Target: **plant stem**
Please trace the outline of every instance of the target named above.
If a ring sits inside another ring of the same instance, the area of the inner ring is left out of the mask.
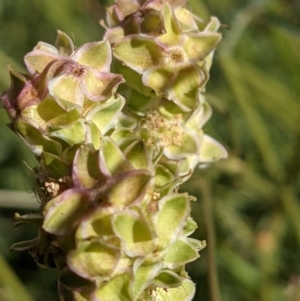
[[[287,217],[294,229],[295,237],[297,240],[299,247],[300,245],[300,221],[299,217],[300,207],[297,200],[294,195],[292,191],[291,187],[285,186],[281,188],[282,195],[281,196],[282,204],[285,211]]]
[[[199,183],[201,190],[204,209],[205,221],[207,235],[208,263],[209,285],[210,291],[211,301],[221,301],[220,291],[219,284],[217,267],[216,263],[215,240],[215,231],[212,210],[212,206],[211,189],[206,179],[200,179]]]
[[[0,207],[4,208],[8,208],[13,209],[11,208],[18,209],[37,209],[39,206],[39,204],[34,196],[35,195],[31,195],[27,192],[15,191],[4,190],[0,190]]]

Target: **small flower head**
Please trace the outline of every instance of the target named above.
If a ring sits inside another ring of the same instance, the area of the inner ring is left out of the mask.
[[[49,93],[63,109],[69,111],[75,108],[82,108],[84,105],[85,98],[94,101],[103,101],[113,94],[119,84],[123,82],[122,76],[110,73],[111,55],[110,44],[106,41],[88,43],[75,50],[71,40],[66,34],[59,32],[56,47],[45,43],[39,43],[34,50],[25,56],[25,62],[29,72],[32,74],[40,74],[52,63],[47,73],[48,87]]]
[[[212,18],[210,22],[202,32],[197,28],[189,31],[182,22],[180,14],[176,14],[174,9],[168,3],[164,3],[159,13],[161,14],[164,26],[164,32],[158,35],[154,36],[147,34],[142,35],[137,33],[128,35],[120,36],[112,41],[114,56],[126,66],[137,73],[142,75],[141,80],[142,84],[152,89],[158,97],[164,97],[176,103],[183,111],[192,111],[197,107],[198,101],[198,94],[203,90],[208,78],[208,71],[210,67],[210,63],[211,55],[221,39],[221,35],[215,31],[218,29],[219,23],[216,18]],[[125,79],[130,81],[130,77]],[[108,36],[110,32],[108,29]]]

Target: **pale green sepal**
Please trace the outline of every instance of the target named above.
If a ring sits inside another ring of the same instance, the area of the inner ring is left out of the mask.
[[[157,164],[161,158],[163,154],[164,149],[162,146],[160,147],[155,151],[157,152],[153,154],[152,158],[152,162],[153,164]]]
[[[43,118],[40,115],[37,109],[40,106],[36,105],[30,105],[32,106],[25,107],[22,111],[22,119],[30,124],[36,128],[38,128],[44,131],[46,130],[47,124]],[[39,103],[42,104],[43,104],[43,102]]]
[[[120,149],[112,139],[108,137],[103,137],[99,154],[100,158],[100,166],[101,170],[105,175],[109,176],[120,173],[132,170],[133,168],[126,158],[122,151]]]
[[[79,79],[71,74],[64,74],[50,80],[48,84],[49,94],[54,97],[58,104],[65,110],[69,112],[74,109],[79,108],[83,106],[84,99],[84,95],[81,89]]]
[[[119,26],[118,27],[110,28],[106,28],[105,34],[104,35],[104,39],[107,39],[111,45],[112,45],[119,41],[123,38],[124,38],[124,28],[123,28]],[[104,27],[102,22],[100,20],[100,24]]]
[[[46,232],[57,235],[61,235],[70,230],[71,230],[75,223],[79,223],[80,219],[89,208],[90,204],[82,194],[78,190],[74,189],[68,189],[47,203],[44,209],[45,220],[44,221],[43,227]]]
[[[91,120],[98,128],[101,132],[102,135],[106,134],[114,125],[118,116],[123,108],[125,103],[125,99],[120,95],[119,95],[115,99],[113,95],[105,104],[99,105],[89,111],[86,117],[87,120]]]
[[[221,24],[217,17],[212,17],[211,16],[210,21],[205,28],[204,31],[216,32],[220,27]]]
[[[198,153],[199,147],[199,140],[194,133],[186,131],[185,130],[180,138],[180,145],[173,145],[165,147],[164,152],[165,156],[169,158],[174,160],[183,159],[190,155],[194,155]]]
[[[124,150],[124,154],[132,166],[136,169],[142,169],[149,170],[151,173],[153,170],[153,166],[151,160],[150,160],[148,151],[145,144],[143,140],[137,140],[130,145]]]
[[[208,75],[205,70],[201,69],[198,65],[194,64],[181,69],[177,75],[177,76],[171,87],[168,91],[168,98],[175,102],[182,110],[186,112],[194,110],[197,106],[199,102],[199,89],[205,85],[208,79]]]
[[[40,156],[42,153],[44,151],[58,155],[61,155],[62,149],[61,144],[51,139],[45,135],[44,135],[37,129],[29,124],[25,122],[21,119],[17,119],[14,124],[14,128],[15,128],[18,134],[20,134],[21,138],[25,140],[25,141],[34,153],[35,155]]]
[[[15,120],[19,114],[18,110],[17,109],[13,103],[15,103],[15,102],[18,97],[28,85],[28,78],[27,78],[22,74],[12,69],[11,65],[8,65],[7,68],[10,74],[10,77],[11,85],[9,89],[6,93],[2,95],[0,99],[1,101],[1,105],[0,107],[3,108],[3,103],[8,115],[11,120]]]
[[[157,36],[163,34],[165,31],[164,27],[163,16],[160,11],[156,11],[155,9],[151,10],[149,9],[145,15],[144,16],[141,23],[140,24],[140,32],[151,35],[152,36]]]
[[[137,140],[141,138],[139,137],[138,136],[137,138],[136,133],[132,132],[130,136],[120,140],[119,142],[118,140],[118,145],[121,151],[124,152],[126,149],[128,147],[133,143],[137,141]]]
[[[155,67],[149,68],[143,73],[142,80],[143,84],[153,89],[157,95],[161,95],[172,82],[174,80],[175,76],[174,72],[171,71],[169,67],[164,66],[162,67]]]
[[[45,169],[47,173],[47,176],[51,178],[58,179],[68,174],[70,170],[70,163],[66,160],[61,157],[51,153],[44,151],[43,151],[41,156],[40,158],[41,164]]]
[[[142,81],[142,77],[141,75],[130,68],[121,63],[117,61],[115,63],[115,68],[116,72],[123,75],[126,81],[126,86],[131,88],[141,94],[140,98],[148,96],[153,96],[153,92],[152,89],[144,85]]]
[[[194,247],[193,248],[199,252],[200,251],[206,247],[206,241],[202,241],[192,238],[188,237],[187,240],[190,245]]]
[[[190,118],[188,120],[186,123],[186,125],[187,127],[196,131],[199,131],[207,121],[208,121],[212,114],[212,110],[210,106],[207,102],[203,102],[203,104],[200,104],[200,105]]]
[[[181,37],[180,33],[180,29],[176,19],[173,13],[172,9],[168,3],[164,3],[163,10],[163,17],[164,25],[166,33],[156,38],[156,40],[159,44],[164,45],[168,47],[176,46],[180,43]]]
[[[112,134],[110,136],[113,141],[117,143],[118,143],[124,139],[131,138],[133,134],[132,130],[125,128],[119,128],[112,132]]]
[[[179,162],[178,162],[171,160],[163,160],[163,161],[159,163],[164,166],[166,168],[176,177],[178,175],[179,169],[179,164],[180,166]]]
[[[132,281],[132,277],[129,272],[128,273],[124,273],[115,277],[111,279],[99,289],[96,291],[95,296],[94,301],[133,301],[132,296],[130,288],[130,285]]]
[[[57,49],[53,46],[48,44],[51,51],[45,51],[45,46],[44,48],[45,43],[39,45],[43,45],[42,50],[40,50],[36,47],[33,51],[29,53],[24,57],[24,61],[28,70],[31,74],[40,73],[45,69],[48,64],[54,60],[64,57],[59,56],[57,52]],[[54,50],[54,48],[56,50],[56,54]]]
[[[180,286],[182,284],[182,280],[183,280],[180,276],[173,272],[169,270],[162,270],[155,278],[153,282],[153,285],[159,287],[168,288],[172,288]]]
[[[100,149],[102,136],[96,124],[90,120],[85,122],[86,126],[85,141],[86,144],[92,144],[95,150],[99,150]]]
[[[80,76],[81,86],[83,92],[87,98],[93,101],[104,101],[114,93],[120,83],[124,82],[123,76],[119,74],[115,74],[107,72],[97,72],[92,69],[86,69],[82,75]]]
[[[109,27],[111,28],[115,26],[119,23],[119,21],[115,13],[115,5],[113,5],[106,8],[106,21],[108,25],[108,26],[106,24],[103,19],[102,21],[101,19],[100,23],[105,29],[109,29],[106,27]]]
[[[190,213],[190,204],[187,194],[172,194],[166,196],[159,201],[159,208],[158,213],[155,217],[155,228],[159,241],[159,247],[161,250],[165,248],[172,242],[176,239],[178,234],[184,226],[185,221],[187,217]]]
[[[100,239],[103,242],[107,243],[107,241],[115,235],[112,224],[112,216],[120,211],[113,207],[101,207],[96,210],[89,216],[84,219],[79,226],[76,233],[76,240],[78,241],[96,238]]]
[[[208,73],[212,65],[213,61],[214,52],[212,50],[211,54],[210,52],[205,59],[205,65],[204,69],[207,70]],[[203,62],[198,62],[197,64],[201,67],[203,68]]]
[[[75,144],[75,145],[67,147],[68,148],[64,149],[62,157],[68,162],[70,162],[70,164],[71,164],[74,158],[77,151],[80,147],[82,145],[78,144]],[[70,169],[68,172],[69,175],[70,171]]]
[[[143,73],[146,69],[150,67],[159,65],[163,61],[162,50],[155,42],[154,40],[146,37],[142,37],[137,35],[132,35],[127,37],[126,37],[119,42],[114,45],[113,50],[115,57],[121,61],[127,66],[131,68],[139,73]]]
[[[148,87],[147,87],[143,85],[143,86],[152,91],[152,96],[146,96],[142,94],[141,94],[135,90],[130,91],[130,95],[128,96],[126,100],[127,100],[126,104],[129,110],[133,112],[135,114],[139,116],[144,116],[144,112],[148,111],[157,107],[160,102],[161,98],[156,96],[154,91]]]
[[[198,31],[198,27],[194,17],[195,17],[187,8],[183,7],[176,7],[178,8],[174,9],[174,14],[177,20],[182,32],[187,32],[194,31],[192,32]]]
[[[115,176],[109,179],[107,184],[108,188],[107,187],[106,195],[108,202],[115,206],[127,206],[133,203],[137,203],[142,200],[145,194],[152,176],[149,171],[145,170],[135,170],[127,172],[115,174]]]
[[[78,144],[83,142],[85,138],[85,131],[86,133],[85,124],[81,121],[74,124],[64,128],[56,131],[52,131],[48,136],[52,138],[58,138],[66,142],[71,146],[75,145],[73,144]]]
[[[70,269],[76,273],[80,276],[87,279],[95,280],[99,277],[100,278],[107,279],[114,270],[117,264],[120,257],[120,253],[117,249],[109,247],[96,240],[91,241],[84,241],[79,243],[76,249],[70,252],[67,256],[67,261]]]
[[[129,270],[132,266],[135,258],[131,258],[126,255],[126,254],[122,252],[121,256],[116,267],[111,276],[111,278],[116,276],[125,272],[128,272]],[[120,242],[117,246],[118,250],[120,250],[121,246]],[[119,241],[120,240],[115,237],[114,238]],[[109,245],[109,241],[108,240],[107,245]],[[131,269],[130,272],[131,274]]]
[[[183,46],[185,52],[190,61],[194,61],[195,62],[199,61],[203,61],[211,51],[213,51],[217,46],[221,40],[222,37],[220,33],[210,32],[203,32],[199,33],[187,34],[184,41]]]
[[[83,144],[77,151],[74,158],[73,165],[72,176],[73,182],[75,186],[84,189],[90,189],[96,187],[102,183],[104,183],[106,178],[104,176],[100,171],[99,167],[98,158],[98,152]]]
[[[165,253],[164,262],[165,266],[172,269],[177,267],[182,266],[197,259],[199,257],[198,250],[199,249],[196,249],[195,245],[191,243],[186,239],[182,238],[181,238],[175,241],[168,249],[166,255]]]
[[[198,227],[197,223],[191,218],[193,217],[189,217],[188,216],[187,221],[183,229],[182,234],[186,236],[188,236],[192,234]]]
[[[176,186],[176,183],[174,182],[172,183],[170,183],[162,187],[157,189],[158,194],[159,192],[160,197],[164,197],[170,194],[171,193],[173,193]]]
[[[174,181],[174,177],[172,173],[165,167],[159,164],[156,164],[155,167],[155,184],[154,182],[155,187],[159,188],[163,187],[168,184],[169,184]]]
[[[133,269],[134,271],[134,280],[132,288],[133,294],[133,299],[134,301],[138,299],[138,298],[151,283],[163,266],[163,262],[160,261],[146,264],[144,264],[144,258],[140,258],[135,261]]]
[[[171,119],[175,116],[181,115],[183,120],[186,120],[185,115],[187,114],[189,117],[190,113],[191,112],[186,112],[183,110],[176,104],[172,101],[167,100],[165,99],[159,104],[158,111],[160,114],[166,118]]]
[[[178,168],[177,173],[182,179],[181,183],[187,180],[191,175],[194,168],[198,163],[198,155],[196,154],[197,155],[192,155],[186,158],[181,160],[178,165]]]
[[[200,149],[199,156],[199,162],[202,163],[207,163],[215,161],[223,158],[227,158],[228,154],[225,148],[221,144],[211,137],[205,134],[204,134]]]
[[[87,43],[77,49],[75,53],[72,58],[80,64],[86,66],[90,67],[95,70],[99,72],[109,72],[112,57],[111,53],[111,49],[110,45],[108,41],[101,41],[99,42],[95,42]]]
[[[80,113],[76,110],[71,111],[67,112],[60,106],[57,103],[52,97],[46,97],[39,105],[29,106],[22,110],[22,116],[31,124],[38,128],[43,130],[47,130],[51,131],[57,129],[64,128],[74,123],[80,119]]]
[[[62,55],[70,56],[73,54],[74,50],[74,46],[73,42],[69,36],[65,33],[62,31],[58,30],[57,33],[57,37],[55,42],[55,46],[58,51],[59,54]]]
[[[128,212],[119,213],[114,216],[113,224],[116,235],[120,238],[122,245],[122,249],[127,255],[131,257],[142,256],[146,256],[154,250],[155,246],[153,233],[142,216],[141,216],[135,211],[126,211]]]
[[[39,41],[35,47],[34,47],[33,51],[39,50],[47,53],[59,54],[58,51],[58,49],[54,46],[45,42]]]
[[[173,9],[179,6],[179,7],[184,6],[187,4],[188,0],[166,0],[163,2],[169,3],[172,9]],[[159,1],[158,3],[160,3]]]
[[[194,283],[190,280],[189,279],[185,279],[182,285],[178,287],[165,290],[164,288],[160,288],[156,290],[155,295],[155,301],[190,301],[193,299],[195,292],[195,287]]]
[[[178,174],[174,183],[175,184],[179,187],[179,185],[180,185],[185,182],[191,177],[193,173],[193,169],[190,165],[186,164],[186,166],[182,166],[181,168],[181,163],[185,161],[186,160],[182,160],[179,165],[180,167]],[[184,169],[185,168],[187,169]]]
[[[137,12],[140,7],[139,1],[135,0],[120,0],[116,2],[115,1],[114,10],[114,11],[120,21],[121,21],[127,16],[136,12]]]
[[[125,114],[122,112],[120,112],[119,116],[118,114],[118,119],[116,124],[116,128],[120,128],[135,129],[137,125],[137,120],[134,118]]]

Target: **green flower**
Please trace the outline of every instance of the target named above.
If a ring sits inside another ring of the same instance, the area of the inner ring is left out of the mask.
[[[193,198],[186,193],[178,193],[178,187],[190,177],[196,166],[206,164],[227,156],[225,148],[201,130],[211,115],[211,109],[202,96],[208,78],[214,50],[222,38],[217,31],[220,24],[215,17],[203,28],[201,21],[184,7],[186,0],[119,0],[107,10],[107,23],[104,41],[88,43],[76,49],[70,37],[59,30],[55,46],[41,42],[24,58],[29,75],[22,74],[10,69],[12,82],[10,90],[1,97],[11,120],[10,127],[25,140],[36,156],[40,165],[31,170],[36,184],[33,190],[42,203],[39,212],[21,216],[16,214],[17,225],[27,223],[38,228],[38,236],[31,240],[12,245],[13,250],[28,250],[39,266],[57,269],[60,301],[147,301],[162,300],[191,301],[196,288],[185,271],[185,265],[197,259],[205,243],[189,237],[198,226],[190,215]],[[126,82],[116,93],[125,77]],[[110,73],[111,63],[116,73]]]
[[[47,72],[48,87],[49,93],[63,109],[70,111],[75,108],[82,108],[86,98],[92,101],[103,101],[113,94],[119,84],[123,82],[122,76],[110,73],[111,55],[110,44],[106,41],[88,43],[80,47],[75,52],[71,39],[65,34],[59,31],[57,40],[56,47],[45,43],[39,43],[34,50],[25,56],[25,62],[28,69],[31,74],[41,74],[49,64],[53,63]]]
[[[99,148],[100,136],[106,134],[114,125],[115,120],[125,104],[125,100],[115,92],[119,84],[124,81],[122,75],[112,74],[109,71],[111,60],[111,50],[108,42],[96,42],[86,44],[74,51],[74,47],[69,37],[62,32],[58,32],[56,48],[48,44],[40,42],[33,51],[26,55],[25,60],[27,66],[32,75],[26,75],[10,70],[12,82],[11,88],[2,98],[12,121],[11,128],[21,136],[35,153],[50,177],[58,179],[68,173],[78,144],[85,141],[93,144],[95,148]]]
[[[206,61],[210,54],[221,40],[221,34],[214,32],[218,29],[219,23],[214,17],[202,32],[190,31],[186,32],[174,13],[169,4],[165,3],[163,7],[162,14],[164,22],[165,33],[155,37],[151,37],[147,35],[132,34],[124,37],[113,45],[113,52],[116,58],[129,68],[142,75],[142,84],[154,90],[157,96],[161,97],[165,97],[175,103],[184,111],[189,111],[193,110],[197,107],[199,100],[199,93],[204,87],[208,79],[208,70],[210,66],[210,60]]]

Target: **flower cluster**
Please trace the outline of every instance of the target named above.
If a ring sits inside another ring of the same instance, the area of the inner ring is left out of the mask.
[[[59,300],[68,301],[116,301],[191,300],[194,293],[194,285],[185,271],[185,265],[197,258],[205,243],[188,237],[198,227],[190,216],[192,196],[178,192],[179,185],[188,179],[196,166],[226,157],[226,151],[219,143],[203,133],[202,128],[211,115],[211,111],[202,94],[207,81],[213,53],[221,38],[218,19],[212,18],[207,26],[184,7],[186,0],[164,1],[120,0],[107,10],[107,24],[101,22],[106,29],[104,41],[88,43],[76,49],[70,37],[59,30],[55,46],[41,42],[24,58],[29,74],[22,74],[10,69],[12,84],[10,90],[1,98],[11,119],[10,128],[21,136],[35,154],[40,165],[32,170],[36,183],[35,191],[41,202],[41,212],[21,216],[16,214],[17,224],[27,223],[35,225],[39,230],[36,239],[14,244],[12,248],[18,250],[28,250],[40,266],[59,269]]]

